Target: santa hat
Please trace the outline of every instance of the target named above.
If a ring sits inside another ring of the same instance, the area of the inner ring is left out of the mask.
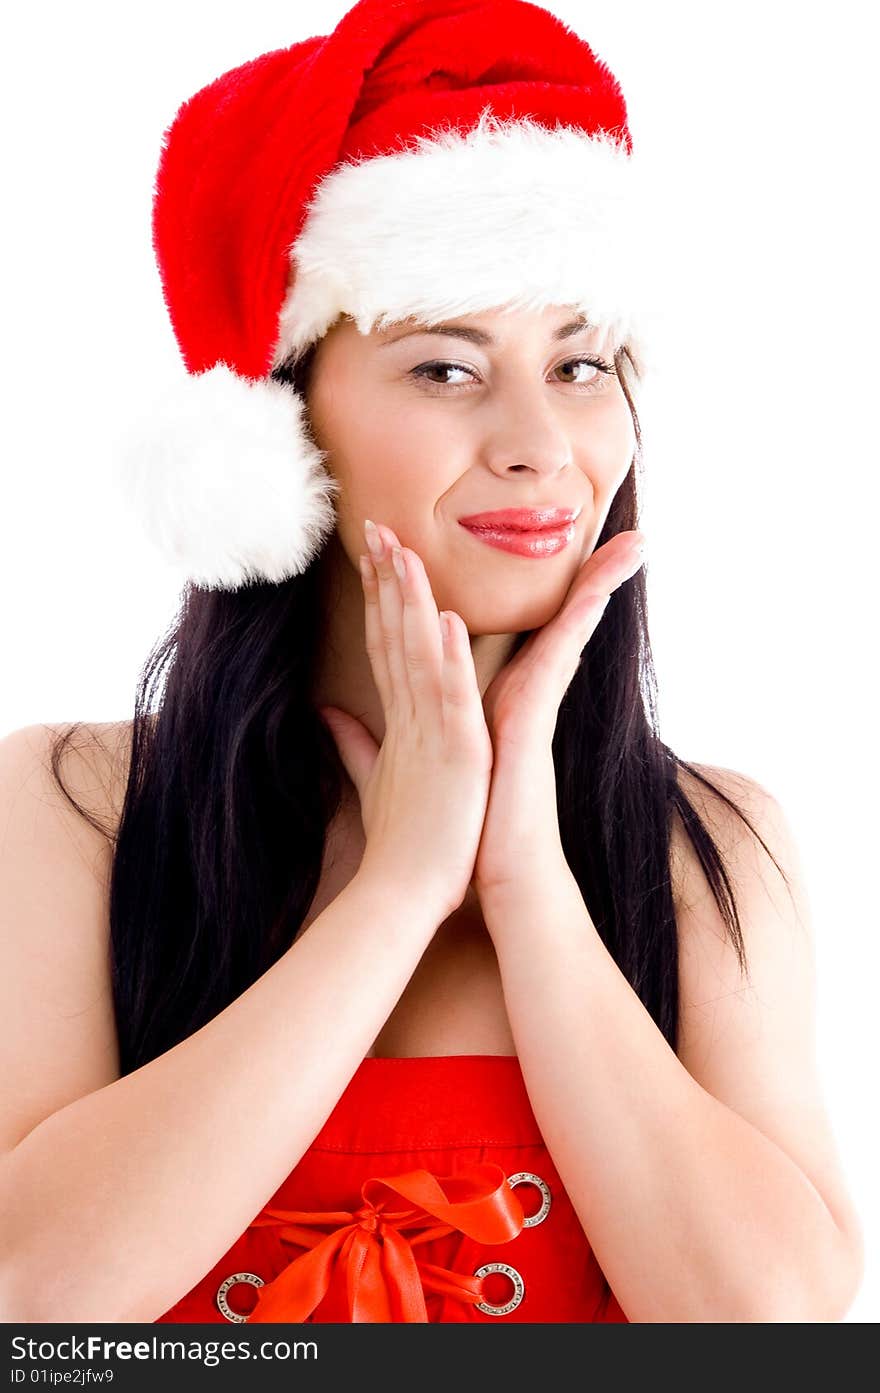
[[[614,76],[583,39],[545,9],[521,0],[358,0],[332,32],[265,54],[220,76],[181,105],[163,140],[153,204],[153,241],[167,308],[187,371],[128,442],[119,466],[123,490],[156,546],[193,583],[233,590],[254,581],[280,582],[306,570],[334,529],[338,487],[310,433],[303,398],[269,374],[302,356],[344,313],[365,333],[411,317],[430,322],[492,308],[531,309],[570,305],[626,346],[644,369],[643,315],[646,309],[644,210],[623,95]]]

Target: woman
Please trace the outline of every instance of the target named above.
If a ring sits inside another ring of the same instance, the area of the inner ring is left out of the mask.
[[[145,669],[131,725],[86,729],[78,743],[32,727],[3,742],[5,954],[13,1055],[4,1112],[4,1318],[21,1320],[569,1322],[841,1320],[859,1284],[862,1241],[819,1094],[813,1057],[812,952],[803,878],[783,813],[751,778],[682,762],[656,733],[636,490],[647,286],[626,110],[617,82],[584,42],[543,9],[511,0],[387,4],[360,0],[332,32],[225,73],[182,107],[166,136],[153,221],[164,295],[190,376],[129,468],[129,481],[151,533],[188,579],[178,625]],[[55,799],[42,756],[73,806]]]

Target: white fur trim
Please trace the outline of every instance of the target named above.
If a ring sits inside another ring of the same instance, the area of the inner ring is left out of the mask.
[[[477,125],[464,133],[453,127],[418,138],[416,148],[337,166],[319,185],[300,234],[291,249],[292,280],[279,320],[274,366],[322,337],[341,314],[352,316],[362,334],[410,317],[431,321],[497,308],[539,309],[567,304],[613,332],[616,345],[630,340],[644,358],[644,322],[651,312],[644,223],[647,186],[635,156],[606,132],[590,136],[564,125],[551,130],[529,119],[499,120],[486,107]]]
[[[492,309],[536,309],[567,305],[613,333],[615,346],[626,343],[643,375],[657,280],[649,263],[653,219],[638,159],[605,132],[590,136],[562,124],[551,130],[530,119],[498,120],[487,107],[472,130],[438,129],[398,153],[342,163],[321,181],[310,203],[307,218],[290,254],[292,282],[280,314],[273,366],[306,350],[344,313],[365,333],[411,317],[427,322]],[[303,400],[286,384],[243,378],[222,361],[203,374],[188,375],[164,395],[122,442],[116,484],[165,558],[197,585],[234,590],[254,581],[282,582],[306,570],[335,528],[338,484],[324,466],[326,455],[310,439]]]
[[[305,570],[335,527],[334,500],[340,487],[322,465],[327,453],[318,449],[306,432],[304,400],[289,386],[267,378],[255,381],[241,377],[222,362],[205,372],[187,376],[164,395],[122,443],[117,481],[120,492],[164,557],[198,585],[234,590],[256,580],[281,582]]]

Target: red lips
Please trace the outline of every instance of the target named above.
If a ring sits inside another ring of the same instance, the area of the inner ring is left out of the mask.
[[[479,528],[483,527],[514,532],[536,532],[546,530],[557,530],[571,524],[579,514],[580,509],[549,508],[529,509],[509,508],[470,515],[459,519],[462,525],[471,528]]]

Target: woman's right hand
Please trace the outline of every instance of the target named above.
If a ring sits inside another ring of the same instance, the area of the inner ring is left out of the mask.
[[[445,641],[436,604],[424,566],[414,550],[400,548],[406,574],[401,580],[392,563],[392,548],[400,544],[389,527],[377,525],[381,556],[359,558],[365,605],[365,643],[384,714],[385,730],[380,747],[361,721],[335,707],[320,709],[359,797],[366,844],[361,869],[382,876],[416,894],[432,897],[446,916],[462,904],[472,878],[488,801],[493,754],[491,737],[486,724],[466,626],[459,615],[448,611],[450,638]]]

